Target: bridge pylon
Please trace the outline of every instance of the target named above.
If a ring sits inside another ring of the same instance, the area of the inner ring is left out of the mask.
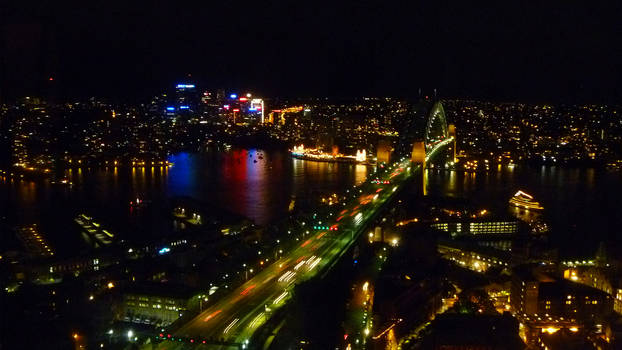
[[[424,169],[425,167],[426,159],[426,155],[425,142],[423,141],[414,141],[413,146],[411,154],[411,161],[416,164],[421,164]]]
[[[452,161],[456,164],[457,158],[457,149],[456,132],[456,128],[455,124],[449,124],[448,127],[448,136],[453,138],[452,151],[453,149],[453,157]]]

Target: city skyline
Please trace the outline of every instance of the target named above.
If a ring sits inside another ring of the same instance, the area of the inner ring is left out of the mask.
[[[622,348],[622,185],[621,22],[622,4],[503,3],[481,6],[460,2],[394,4],[365,0],[327,4],[312,2],[214,3],[42,2],[0,3],[0,304],[0,349],[274,350],[440,350],[465,349],[552,350],[614,350]]]

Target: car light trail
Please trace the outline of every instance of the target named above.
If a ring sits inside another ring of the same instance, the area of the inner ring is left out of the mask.
[[[239,321],[239,318],[234,319],[228,326],[227,326],[223,332],[223,334],[224,334],[228,333],[231,328]]]
[[[295,271],[297,271],[300,267],[304,265],[306,261],[304,260],[303,260],[297,264],[294,268]]]
[[[318,263],[323,259],[318,257],[318,258],[309,265],[309,271],[313,270],[318,264]]]
[[[265,312],[261,312],[260,314],[255,317],[251,323],[250,322],[249,328],[253,328],[257,326],[261,321],[261,320],[265,314]]]
[[[275,303],[275,305],[279,303],[287,296],[288,292],[286,291],[284,292],[276,298],[273,302],[274,305]]]
[[[283,274],[278,280],[280,282],[289,282],[296,274],[296,273],[290,270]]]
[[[204,319],[204,322],[206,322],[213,318],[217,315],[222,312],[222,310],[218,310],[209,315]]]
[[[313,234],[307,234],[304,239],[300,239],[294,249],[270,264],[265,272],[249,278],[249,282],[235,292],[228,294],[220,305],[228,305],[222,310],[214,311],[215,307],[202,314],[198,320],[211,321],[208,325],[199,321],[198,324],[190,323],[178,333],[184,335],[200,335],[238,341],[246,339],[271,317],[270,307],[279,308],[290,300],[287,288],[298,281],[306,280],[317,275],[315,268],[324,269],[340,257],[343,250],[350,247],[364,222],[378,209],[380,204],[392,198],[391,190],[396,191],[401,186],[402,178],[411,174],[394,171],[400,175],[399,180],[391,181],[393,185],[384,191],[377,186],[369,189],[366,194],[355,188],[356,195],[349,197],[348,209],[337,210],[332,218]],[[388,180],[389,174],[385,174],[382,181]],[[338,231],[335,219],[340,221]],[[234,305],[233,300],[239,301]],[[337,234],[342,230],[344,234]]]
[[[291,273],[293,272],[290,271],[286,271],[284,274],[279,277],[278,282],[283,282],[286,277]]]
[[[256,287],[256,285],[254,284],[250,286],[243,290],[240,294],[241,295],[247,295],[252,289]]]

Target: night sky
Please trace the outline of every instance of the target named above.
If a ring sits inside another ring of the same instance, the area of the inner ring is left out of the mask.
[[[256,1],[251,5],[236,1],[166,2],[128,1],[17,1],[0,4],[0,98],[12,98],[30,94],[47,94],[51,89],[57,95],[69,98],[95,95],[129,101],[147,97],[181,81],[191,81],[207,88],[247,89],[268,96],[414,96],[421,87],[427,92],[436,87],[442,97],[470,97],[508,101],[620,102],[622,98],[622,6],[619,1],[516,1],[476,7],[471,1],[412,1],[398,7],[393,1],[281,1]]]

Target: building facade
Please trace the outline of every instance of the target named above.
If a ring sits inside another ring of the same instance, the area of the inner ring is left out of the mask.
[[[140,323],[154,325],[163,327],[171,324],[180,317],[188,310],[190,302],[193,296],[192,291],[183,286],[175,286],[159,283],[150,283],[130,287],[122,296],[119,319],[127,322]]]

